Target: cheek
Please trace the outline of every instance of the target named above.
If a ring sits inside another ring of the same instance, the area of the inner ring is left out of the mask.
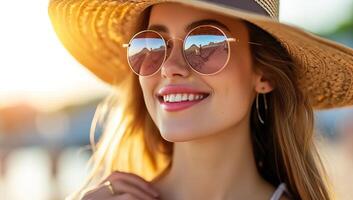
[[[217,97],[216,99],[219,110],[219,114],[221,118],[227,118],[223,120],[239,120],[244,117],[250,109],[252,104],[252,94],[254,89],[253,85],[251,68],[249,64],[240,60],[242,62],[230,62],[224,71],[224,73],[220,73],[216,80],[213,81],[214,89]]]
[[[246,102],[248,102],[252,92],[253,88],[252,77],[250,73],[246,70],[240,69],[236,70],[234,70],[226,75],[228,76],[224,78],[225,82],[223,87],[224,87],[225,96],[226,95],[235,99],[241,100],[242,101],[237,103]]]
[[[224,71],[223,76],[224,74],[223,80],[227,80],[227,86],[228,86],[226,91],[229,96],[233,96],[233,98],[238,100],[238,105],[247,105],[251,101],[251,97],[254,89],[254,74],[252,70],[252,66],[251,57],[249,50],[246,46],[241,45],[236,49],[232,51],[238,52],[240,53],[233,54],[230,59],[228,65]]]
[[[226,118],[230,117],[234,120],[238,120],[245,116],[251,105],[251,87],[249,87],[249,82],[246,78],[240,77],[233,78],[228,77],[228,79],[224,79],[223,84],[218,86],[218,88],[215,88],[216,104],[219,109],[219,114],[221,118],[226,117]]]

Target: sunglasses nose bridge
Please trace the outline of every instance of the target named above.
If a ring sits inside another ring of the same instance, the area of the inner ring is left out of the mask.
[[[184,40],[180,38],[171,38],[166,41],[167,49],[166,47],[167,52],[167,56],[166,54],[167,60],[168,58],[173,52],[173,51],[177,50],[176,51],[180,50],[180,51],[183,56],[183,50]],[[173,41],[171,40],[178,40],[182,42],[182,47],[180,49],[176,47],[178,46],[174,45],[172,46],[174,47],[169,50],[168,47],[169,49],[169,41]]]
[[[169,41],[174,40],[179,40],[183,43],[184,40],[180,38],[170,38],[172,39],[168,39],[166,42],[166,45],[169,45]]]
[[[167,54],[164,63],[160,66],[162,75],[166,77],[171,77],[177,74],[184,76],[186,76],[189,74],[189,70],[187,66],[188,66],[185,59],[184,58],[183,48],[184,44],[184,40],[180,38],[170,38],[170,39],[166,41],[167,49]],[[172,45],[172,47],[169,47],[169,42],[173,40],[177,40],[182,42],[181,46],[181,49],[179,45]]]

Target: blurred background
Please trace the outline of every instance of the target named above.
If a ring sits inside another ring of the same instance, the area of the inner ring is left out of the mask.
[[[59,42],[51,26],[47,12],[48,0],[22,1],[3,1],[0,10],[0,187],[0,200],[21,200],[25,199],[46,200],[57,200],[61,199],[78,187],[85,174],[85,163],[90,156],[89,141],[89,130],[97,104],[109,93],[110,87],[99,80],[74,60]],[[338,109],[315,111],[317,133],[323,138],[320,142],[320,150],[332,180],[339,199],[346,200],[353,200],[353,107],[347,107]],[[349,46],[353,49],[353,0],[282,0],[280,7],[280,21],[301,27],[311,32]]]

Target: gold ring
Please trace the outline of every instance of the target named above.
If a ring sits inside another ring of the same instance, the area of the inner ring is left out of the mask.
[[[113,196],[114,194],[115,196],[115,192],[111,182],[109,180],[105,182],[104,185],[106,185]]]

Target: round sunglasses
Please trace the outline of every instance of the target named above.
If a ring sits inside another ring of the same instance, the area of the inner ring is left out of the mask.
[[[170,40],[177,39],[183,41],[183,57],[190,68],[197,73],[203,75],[213,75],[218,73],[226,67],[230,57],[230,42],[239,42],[240,39],[228,37],[223,30],[213,25],[201,25],[192,29],[188,32],[183,40],[179,38],[172,38],[166,41],[161,34],[153,30],[144,30],[137,33],[132,37],[128,44],[123,44],[123,47],[127,47],[127,58],[129,66],[134,73],[140,76],[151,76],[157,73],[166,59]],[[248,43],[262,45],[253,42]]]

